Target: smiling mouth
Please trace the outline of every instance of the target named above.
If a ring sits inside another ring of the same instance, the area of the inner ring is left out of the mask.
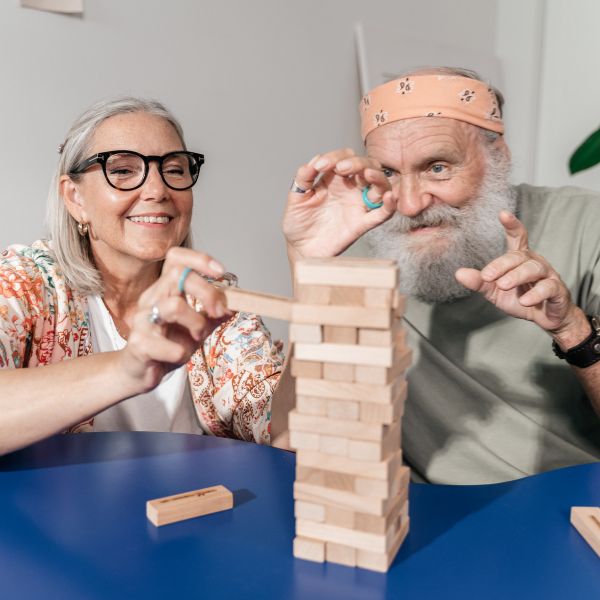
[[[131,217],[127,217],[127,219],[134,223],[155,224],[167,224],[174,218],[167,216],[133,216]]]

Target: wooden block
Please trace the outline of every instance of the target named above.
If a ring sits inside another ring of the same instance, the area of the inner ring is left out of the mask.
[[[600,558],[600,507],[571,507],[570,522],[596,553]]]
[[[369,423],[390,424],[400,419],[404,411],[405,399],[401,394],[390,404],[378,404],[367,402],[363,402],[359,404],[360,409],[359,418],[362,422]]]
[[[365,306],[365,288],[359,287],[331,287],[329,302],[330,305],[345,306]],[[391,307],[391,302],[387,307],[387,308]],[[390,298],[391,296],[391,290],[390,292]]]
[[[326,544],[326,561],[351,567],[356,567],[356,549],[351,547],[333,543],[328,541]]]
[[[293,301],[289,298],[278,296],[253,292],[234,287],[223,287],[221,289],[225,295],[227,300],[227,305],[230,310],[241,312],[246,312],[278,319],[292,321],[292,311]]]
[[[355,488],[355,476],[331,471],[321,471],[324,475],[325,487],[346,491],[353,491]]]
[[[297,396],[296,401],[296,411],[301,414],[317,416],[326,416],[330,400],[316,397],[304,396]]]
[[[295,536],[293,543],[293,553],[294,557],[315,562],[324,562],[325,558],[325,543],[317,540]]]
[[[351,287],[397,288],[398,270],[395,261],[365,258],[343,257],[334,258],[317,258],[298,260],[295,265],[295,281],[299,284],[325,285]]]
[[[320,452],[327,454],[341,456],[348,456],[348,439],[344,437],[324,435],[320,435],[320,441],[319,448]]]
[[[401,466],[395,477],[386,481],[378,480],[374,480],[370,478],[362,477],[356,477],[354,481],[354,491],[358,494],[371,497],[378,497],[383,498],[396,496],[400,493],[408,488],[410,477],[410,469],[405,466]]]
[[[365,307],[388,308],[392,307],[394,296],[394,291],[390,289],[376,288],[365,288],[363,295],[363,303]]]
[[[390,384],[383,386],[377,386],[361,383],[347,382],[335,382],[312,378],[297,378],[296,383],[296,391],[298,395],[303,395],[334,399],[349,400],[387,404],[393,403],[399,397],[406,397],[407,389],[405,380],[399,379]]]
[[[296,531],[297,535],[327,542],[331,542],[356,548],[378,553],[386,553],[390,551],[392,546],[395,541],[396,532],[391,535],[385,535],[375,534],[342,528],[324,523],[316,523],[299,519],[296,522]]]
[[[361,365],[387,367],[391,367],[394,363],[394,352],[392,347],[380,347],[345,344],[323,343],[317,344],[295,343],[294,354],[296,359],[300,360]]]
[[[289,338],[290,342],[318,343],[317,344],[324,342],[323,341],[322,327],[320,325],[302,324],[291,323],[289,330]]]
[[[357,365],[355,368],[354,379],[358,383],[377,385],[386,385],[391,383],[398,377],[411,365],[412,359],[412,351],[407,348],[402,352],[396,353],[394,357],[394,364],[391,368],[378,366]]]
[[[394,318],[401,318],[404,314],[406,310],[406,297],[395,290],[392,305],[394,316]]]
[[[385,433],[382,441],[365,441],[357,439],[348,440],[348,450],[347,454],[349,458],[357,460],[372,461],[378,462],[383,460],[400,448],[400,421],[385,427]]]
[[[355,517],[355,511],[337,507],[333,507],[329,505],[325,505],[325,522],[329,524],[349,529],[354,529]]]
[[[307,450],[299,450],[296,456],[296,461],[298,465],[319,469],[333,471],[355,475],[361,477],[368,477],[372,479],[387,481],[393,479],[402,464],[402,454],[399,449],[388,458],[380,462],[365,462],[352,460],[348,458],[337,456],[329,456],[317,451]]]
[[[352,401],[338,400],[328,400],[326,407],[326,415],[329,419],[349,421],[354,420],[358,420],[360,415],[360,403]],[[373,405],[376,406],[385,406],[383,405]]]
[[[377,329],[390,329],[392,322],[392,311],[388,309],[340,306],[327,306],[315,304],[310,304],[298,303],[293,305],[291,320],[295,323],[347,326],[350,327],[361,327]]]
[[[394,499],[384,498],[366,498],[352,492],[337,490],[301,481],[295,481],[294,486],[294,499],[306,501],[318,504],[324,504],[342,508],[381,516],[386,515]]]
[[[396,534],[395,538],[392,543],[390,549],[384,553],[380,553],[364,550],[358,550],[356,555],[357,565],[362,568],[380,572],[385,572],[389,569],[409,530],[409,520],[407,519]]]
[[[325,325],[323,328],[323,337],[322,342],[336,344],[350,344],[354,345],[357,344],[358,338],[358,329],[354,327],[349,327]]]
[[[396,425],[385,425],[365,423],[358,421],[345,420],[302,414],[295,410],[289,413],[289,427],[291,432],[306,432],[310,434],[318,434],[321,436],[350,438],[352,440],[362,440],[378,442],[380,446],[390,434],[391,429],[396,429]]]
[[[295,480],[298,481],[308,483],[312,485],[325,487],[325,478],[324,471],[318,469],[314,469],[306,467],[299,465],[296,466]]]
[[[303,304],[309,304],[326,305],[330,303],[331,290],[331,286],[298,285],[296,288],[296,292],[295,296],[297,301]]]
[[[322,378],[331,381],[343,381],[352,382],[354,379],[354,370],[355,366],[351,364],[340,364],[323,362]]]
[[[324,505],[322,505],[301,501],[296,501],[295,503],[294,512],[295,518],[299,518],[316,522],[325,522],[326,510]]]
[[[290,426],[290,433],[289,442],[291,447],[298,450],[302,449],[307,450],[319,450],[319,436],[316,434],[299,431],[295,431]]]
[[[400,325],[400,321],[396,321],[390,330],[381,330],[362,328],[358,330],[358,341],[359,345],[374,346],[393,346],[401,353],[405,352],[406,336],[406,330]]]
[[[379,534],[384,534],[404,518],[408,517],[407,509],[408,507],[408,488],[397,496],[393,501],[389,508],[388,512],[382,516],[373,515],[362,512],[358,512],[354,513],[354,528],[357,530]],[[327,507],[325,507],[325,520],[327,523]]]
[[[322,376],[322,363],[313,361],[301,361],[295,358],[291,358],[291,373],[293,378],[301,378],[320,379]]]
[[[222,485],[210,487],[174,495],[147,501],[146,506],[147,517],[156,527],[233,508],[233,494]]]

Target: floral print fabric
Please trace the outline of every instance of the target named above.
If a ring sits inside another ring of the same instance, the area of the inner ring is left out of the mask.
[[[50,364],[91,354],[92,348],[86,297],[68,287],[46,242],[39,241],[30,246],[11,246],[0,255],[0,368],[27,368]],[[202,429],[209,434],[268,444],[270,440],[271,397],[278,383],[283,364],[283,357],[271,339],[259,316],[236,312],[232,318],[214,331],[194,354],[187,365],[193,401]],[[94,422],[92,418],[68,431],[91,431]]]

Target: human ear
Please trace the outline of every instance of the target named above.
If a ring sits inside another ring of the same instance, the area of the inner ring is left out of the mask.
[[[60,177],[59,182],[59,189],[60,195],[68,211],[75,220],[79,223],[89,223],[85,213],[85,209],[82,197],[77,183],[70,176],[65,174]]]

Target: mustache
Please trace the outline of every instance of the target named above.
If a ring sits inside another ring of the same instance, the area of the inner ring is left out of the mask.
[[[436,204],[429,207],[415,217],[409,217],[396,213],[392,219],[392,226],[395,233],[404,234],[408,233],[412,230],[423,227],[449,226],[454,227],[458,226],[460,222],[462,210],[459,208],[444,204]]]

